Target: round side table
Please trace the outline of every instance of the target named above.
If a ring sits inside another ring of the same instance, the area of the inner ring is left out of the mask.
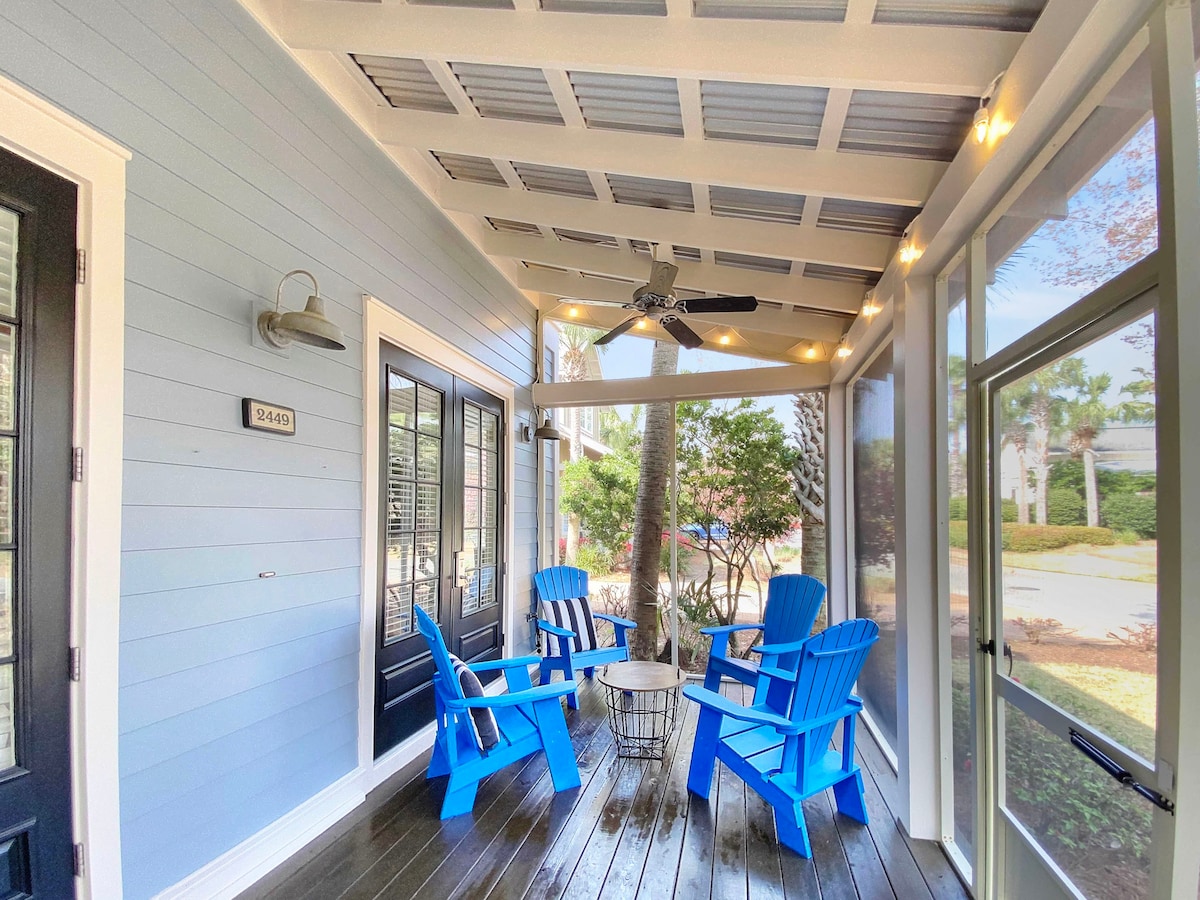
[[[610,663],[599,672],[598,680],[606,689],[610,726],[617,745],[617,756],[626,758],[663,759],[666,745],[675,727],[680,686],[687,681],[683,671],[668,664],[642,661]]]

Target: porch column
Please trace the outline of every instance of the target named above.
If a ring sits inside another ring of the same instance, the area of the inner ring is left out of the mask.
[[[853,562],[848,541],[849,504],[851,499],[848,488],[849,466],[849,449],[847,405],[848,392],[845,383],[830,384],[826,405],[827,414],[826,431],[826,515],[828,623],[832,625],[849,618],[849,586],[851,582]]]
[[[940,839],[940,767],[938,709],[937,587],[935,457],[935,286],[933,277],[909,277],[894,297],[895,499],[898,732],[900,803],[899,817],[912,838]]]

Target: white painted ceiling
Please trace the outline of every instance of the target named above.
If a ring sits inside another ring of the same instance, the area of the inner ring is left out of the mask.
[[[828,358],[942,174],[967,139],[980,98],[1010,61],[1047,0],[408,0],[271,0],[268,23],[283,42],[487,255],[550,317],[568,317],[567,297],[625,300],[648,276],[652,251],[677,263],[679,296],[753,294],[761,300],[759,312],[687,318],[712,348],[795,363]],[[624,310],[580,305],[571,320],[609,328],[625,318]],[[736,328],[736,348],[716,343]]]

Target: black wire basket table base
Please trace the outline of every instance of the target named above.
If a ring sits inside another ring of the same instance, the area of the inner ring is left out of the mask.
[[[623,662],[604,666],[597,678],[605,688],[608,710],[608,719],[617,747],[618,757],[660,760],[664,758],[666,745],[675,728],[680,688],[687,680],[683,670],[657,662]]]

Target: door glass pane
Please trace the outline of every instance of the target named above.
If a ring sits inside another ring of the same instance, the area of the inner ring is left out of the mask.
[[[1008,665],[1002,670],[1027,688],[1145,758],[1155,759],[1157,642],[1156,451],[1154,415],[1154,317],[1150,315],[999,389],[995,399],[1000,444],[994,486],[1002,515],[1000,589]]]
[[[10,431],[14,429],[15,404],[16,326],[6,323],[0,323],[0,430]]]
[[[1131,66],[987,234],[988,280],[986,313],[986,344],[988,356],[1008,345],[1148,255],[1159,246],[1154,121],[1151,115],[1149,53],[1145,53]]]
[[[965,265],[960,265],[948,280],[947,349],[946,366],[948,507],[944,512],[948,521],[949,623],[951,650],[951,684],[954,841],[969,864],[973,859],[976,794],[976,776],[974,667],[975,655],[971,637],[971,613],[969,599],[967,532],[967,459],[968,451],[966,421],[967,372],[967,341],[965,287]]]
[[[467,579],[463,591],[462,616],[468,615],[498,603],[496,588],[498,537],[495,527],[498,505],[498,492],[496,487],[499,441],[499,416],[465,402],[464,409],[463,573]]]
[[[1149,896],[1152,805],[1123,787],[1070,744],[1012,705],[1002,702],[1004,776],[1002,804],[1018,820],[1089,900],[1129,900]]]
[[[10,657],[14,651],[14,635],[15,624],[13,619],[12,572],[12,551],[0,551],[0,658]]]
[[[414,630],[413,603],[423,606],[436,620],[438,583],[440,576],[440,522],[441,392],[389,370],[388,379],[388,470],[386,527],[385,594],[383,640],[386,646]]]
[[[20,219],[17,213],[0,205],[0,315],[15,317],[16,304],[17,258],[18,232]]]
[[[877,621],[880,638],[869,654],[857,684],[866,708],[887,742],[895,748],[897,739],[896,594],[894,515],[894,426],[892,357],[890,344],[853,386],[853,463],[856,614]]]
[[[13,681],[14,664],[0,665],[0,771],[15,765],[15,695]]]
[[[0,544],[9,544],[13,542],[13,498],[14,476],[14,438],[0,438]]]

